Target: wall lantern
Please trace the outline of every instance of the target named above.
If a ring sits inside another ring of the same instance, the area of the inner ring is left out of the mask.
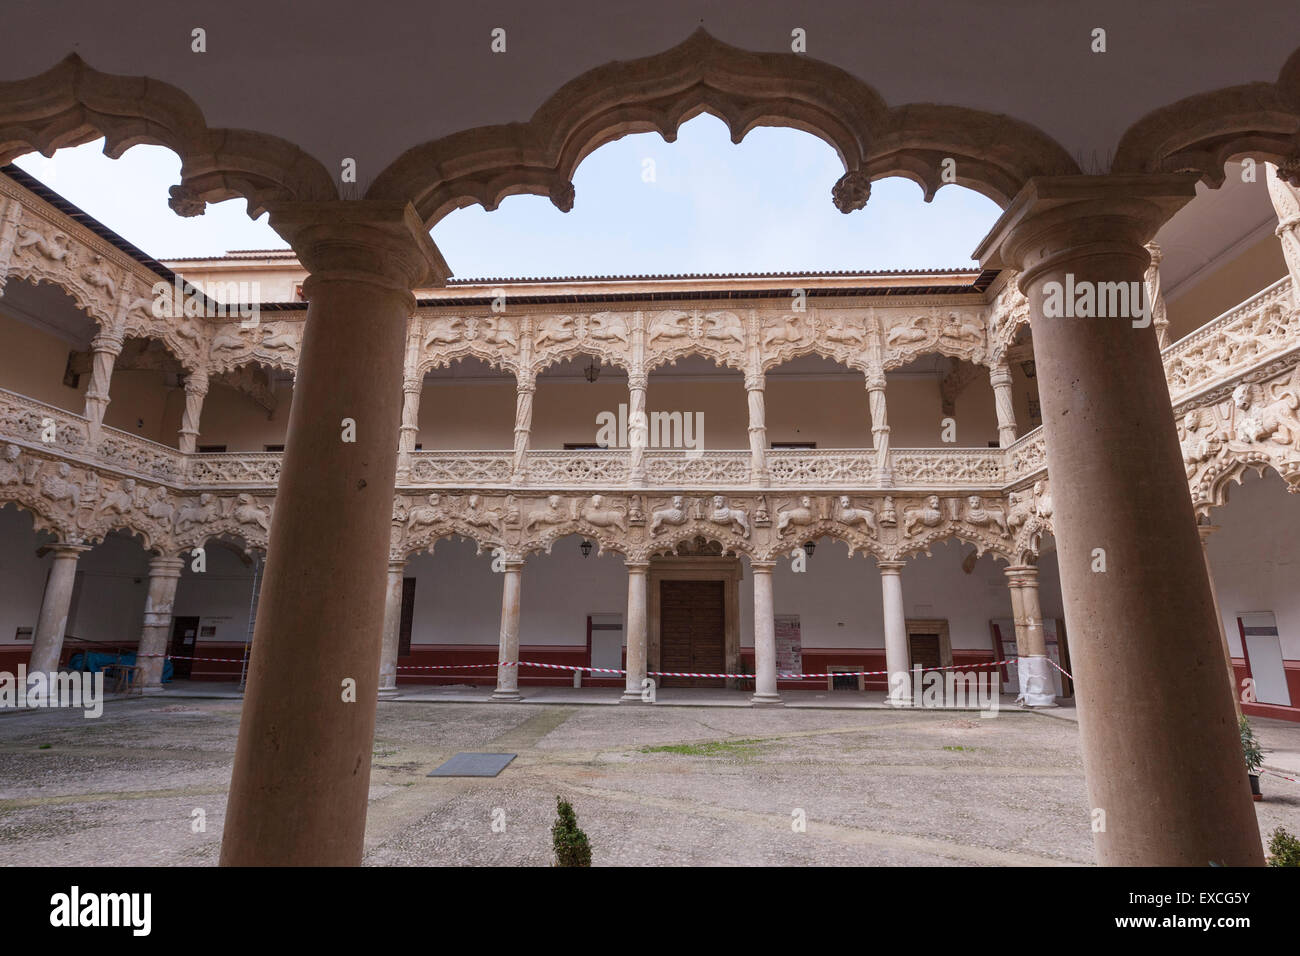
[[[601,368],[599,359],[592,357],[584,372],[585,377],[588,382],[594,384],[598,378]]]
[[[807,557],[812,557],[815,551],[815,542],[810,540],[804,544],[804,550]]]
[[[583,557],[586,558],[590,555],[593,546],[590,540],[585,539],[581,542],[580,549]]]
[[[1021,363],[1022,370],[1028,379],[1034,379],[1036,376],[1036,368],[1034,360],[1029,360]]]

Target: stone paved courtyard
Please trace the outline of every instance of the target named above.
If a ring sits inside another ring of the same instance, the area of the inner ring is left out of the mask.
[[[546,865],[551,859],[549,832],[557,793],[571,800],[591,841],[596,865],[771,864],[1051,865],[1092,863],[1089,817],[1075,724],[1066,710],[1055,716],[1014,712],[983,720],[976,713],[700,707],[602,707],[561,704],[419,703],[401,701],[379,703],[365,861],[375,865]],[[109,701],[102,719],[86,721],[77,710],[0,714],[0,865],[205,865],[217,861],[239,713],[238,699],[160,698]],[[495,779],[430,779],[426,773],[458,751],[513,751],[520,756]],[[1266,801],[1256,805],[1263,832],[1281,824],[1300,831],[1300,785],[1265,776]],[[1258,734],[1286,770],[1300,752],[1300,725],[1257,719]],[[207,832],[191,832],[194,809],[204,810]],[[791,828],[797,810],[807,817],[806,833]]]

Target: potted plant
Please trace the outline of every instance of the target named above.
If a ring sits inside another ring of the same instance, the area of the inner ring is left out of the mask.
[[[1239,718],[1239,728],[1242,747],[1250,782],[1253,799],[1257,801],[1263,800],[1259,784],[1259,772],[1263,759],[1263,752],[1259,742],[1247,717],[1243,715]]]
[[[562,867],[591,867],[591,848],[586,834],[578,827],[575,812],[568,802],[557,796],[557,819],[552,828],[553,846],[556,860],[554,865]]]

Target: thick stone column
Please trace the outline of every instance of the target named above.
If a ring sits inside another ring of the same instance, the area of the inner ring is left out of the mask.
[[[406,379],[403,384],[403,401],[399,441],[399,454],[398,475],[409,476],[411,464],[411,454],[414,452],[419,430],[419,411],[423,385],[423,377],[416,379]]]
[[[28,672],[49,672],[57,670],[61,655],[74,586],[76,566],[80,554],[88,550],[88,545],[58,544],[51,548],[53,560],[46,584],[34,634],[28,665]]]
[[[137,662],[141,669],[141,681],[145,690],[156,690],[162,687],[161,677],[170,642],[175,594],[185,560],[181,557],[156,556],[150,560],[148,586],[142,630],[138,645]]]
[[[636,703],[642,702],[642,686],[647,674],[647,655],[648,641],[647,618],[647,583],[648,563],[628,561],[627,565],[628,575],[628,598],[626,622],[626,670],[625,691],[621,699],[623,702]]]
[[[755,683],[755,691],[751,698],[752,703],[757,706],[776,705],[782,703],[777,688],[777,675],[774,606],[772,572],[775,565],[774,561],[751,561],[751,569],[753,576],[754,611]]]
[[[765,422],[765,375],[760,371],[747,374],[745,384],[748,400],[748,431],[751,455],[750,472],[750,480],[753,485],[766,486],[770,479],[767,463],[766,452],[768,443]]]
[[[310,274],[303,287],[309,305],[265,567],[224,830],[222,865],[358,865],[362,857],[373,738],[402,395],[404,341],[415,302],[410,289],[443,281],[448,270],[410,204],[355,200],[270,204],[271,225],[287,239]]]
[[[512,482],[516,485],[527,484],[527,455],[530,443],[534,396],[536,388],[535,376],[527,371],[519,374],[517,385],[516,417],[514,426]]]
[[[380,699],[390,699],[397,696],[397,663],[399,654],[404,585],[405,561],[389,561],[388,566],[388,576],[383,627],[383,642],[381,651],[378,694]]]
[[[1012,376],[1008,365],[1004,361],[990,368],[990,380],[994,393],[1000,447],[1008,447],[1017,440],[1017,430],[1012,389]]]
[[[1293,297],[1300,305],[1300,190],[1292,186],[1278,176],[1276,167],[1272,164],[1266,164],[1266,179],[1271,197],[1278,219],[1277,233],[1292,282]]]
[[[503,590],[499,646],[497,685],[490,699],[501,701],[517,701],[523,699],[518,691],[519,669],[519,638],[522,560],[506,559],[502,573]]]
[[[869,408],[875,456],[875,482],[882,487],[893,487],[892,470],[889,465],[890,429],[888,421],[885,377],[883,373],[868,377]]]
[[[912,676],[910,670],[910,653],[901,580],[901,572],[905,563],[884,561],[877,563],[881,576],[884,633],[888,684],[887,701],[894,706],[910,706],[912,702]]]
[[[1014,566],[1005,569],[1013,616],[1013,622],[1017,652],[1017,701],[1023,701],[1025,694],[1025,660],[1027,656],[1025,635],[1024,607],[1021,589],[1020,567]]]
[[[1208,540],[1213,533],[1218,530],[1218,526],[1209,524],[1198,524],[1197,529],[1201,539],[1202,549],[1214,604],[1215,613],[1219,626],[1219,631],[1230,691],[1238,719],[1242,716],[1240,689],[1237,682],[1231,654],[1226,634],[1223,615],[1217,597],[1217,590],[1215,586],[1212,566],[1209,555]]]
[[[1027,706],[1044,707],[1055,705],[1054,680],[1051,664],[1048,659],[1038,589],[1038,568],[1026,565],[1007,568],[1007,575],[1013,579],[1013,608],[1018,612],[1017,629],[1017,641],[1020,654],[1017,664],[1021,696]]]
[[[121,333],[99,332],[91,342],[92,361],[91,378],[86,390],[84,416],[88,420],[89,434],[92,445],[98,442],[106,409],[110,402],[110,385],[115,362],[123,347],[123,339]]]
[[[1132,301],[1140,298],[1150,254],[1142,246],[1194,193],[1194,175],[1049,176],[1029,180],[976,253],[985,267],[1018,268],[1018,281],[1030,304],[1049,470],[1053,478],[1054,525],[1076,685],[1081,745],[1092,809],[1101,811],[1094,834],[1099,862],[1106,865],[1259,865],[1263,856],[1230,696],[1224,682],[1221,644],[1154,328]],[[1095,318],[1098,295],[1112,317]]]
[[[634,485],[643,485],[646,480],[645,453],[649,435],[649,424],[646,411],[648,382],[648,373],[643,370],[634,369],[628,373],[629,391],[628,428],[629,460],[629,481]]]
[[[206,371],[196,370],[187,375],[184,386],[185,403],[179,435],[179,450],[185,454],[193,454],[196,450],[202,409],[209,383]]]

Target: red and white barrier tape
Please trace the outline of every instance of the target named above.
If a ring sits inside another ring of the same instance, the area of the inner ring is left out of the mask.
[[[1072,681],[1074,680],[1073,676],[1066,671],[1048,656],[1047,661],[1061,673]]]
[[[529,667],[544,669],[625,676],[627,669],[520,661],[488,664],[432,665],[401,665],[396,670],[438,670],[462,668]],[[778,680],[799,680],[808,679],[823,680],[830,676],[884,676],[890,672],[883,670],[851,672],[843,671],[804,674],[777,673]],[[648,671],[646,676],[727,679],[753,679],[755,675],[750,673],[663,672]],[[984,667],[997,667],[1017,663],[1013,660],[1000,661],[926,668],[919,668],[924,671],[958,670]]]

